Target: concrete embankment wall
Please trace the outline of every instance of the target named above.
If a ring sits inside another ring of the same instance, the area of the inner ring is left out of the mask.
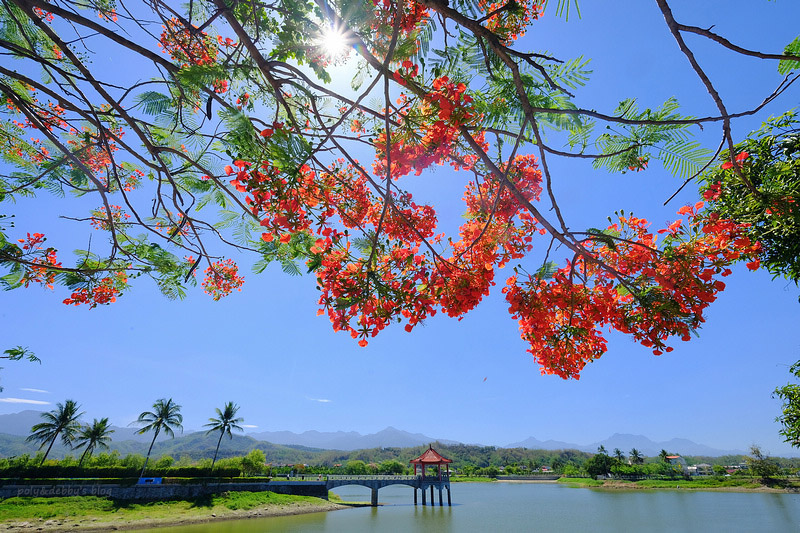
[[[530,475],[526,476],[524,475],[496,476],[498,481],[553,481],[558,480],[561,476],[557,474],[551,475]]]
[[[327,499],[328,493],[325,482],[279,482],[245,483],[173,484],[124,486],[109,484],[74,484],[44,485],[7,485],[0,487],[0,499],[22,496],[43,497],[86,496],[99,496],[122,500],[161,500],[194,498],[218,493],[240,491],[256,492],[269,491],[282,494],[310,496]]]

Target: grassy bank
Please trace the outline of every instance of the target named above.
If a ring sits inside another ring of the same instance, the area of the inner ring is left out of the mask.
[[[558,483],[562,483],[572,487],[598,487],[603,485],[603,481],[599,481],[594,479],[588,478],[576,478],[562,477],[557,480]]]
[[[339,505],[318,498],[277,494],[269,492],[232,492],[225,494],[187,500],[171,500],[155,502],[123,502],[92,496],[53,498],[17,497],[0,501],[0,531],[24,528],[64,529],[68,528],[105,529],[112,527],[123,529],[173,524],[181,524],[223,519],[296,514],[337,509]]]
[[[725,477],[721,478],[705,478],[700,478],[668,480],[646,480],[636,481],[614,480],[596,480],[588,478],[562,478],[557,481],[573,487],[598,488],[621,490],[660,489],[685,490],[720,490],[743,491],[790,491],[795,492],[800,490],[800,485],[796,482],[777,482],[769,485],[765,485],[752,478]]]
[[[491,477],[475,476],[451,476],[449,481],[453,483],[458,482],[496,482],[497,480]]]

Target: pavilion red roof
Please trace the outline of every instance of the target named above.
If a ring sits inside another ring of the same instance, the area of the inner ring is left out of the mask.
[[[453,461],[442,456],[435,450],[430,445],[429,449],[424,452],[417,458],[410,461],[410,463],[415,464],[441,464],[452,463]]]

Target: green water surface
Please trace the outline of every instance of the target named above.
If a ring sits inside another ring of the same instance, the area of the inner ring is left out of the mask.
[[[412,489],[402,486],[387,487],[379,491],[379,501],[384,504],[378,508],[355,508],[331,512],[296,516],[241,520],[152,530],[166,533],[342,532],[402,532],[406,531],[443,532],[662,532],[666,533],[685,532],[800,532],[800,494],[708,492],[669,490],[608,491],[572,488],[554,484],[465,483],[452,485],[453,507],[443,507],[435,506],[414,506]],[[358,487],[342,487],[336,490],[345,500],[369,501],[369,490]]]

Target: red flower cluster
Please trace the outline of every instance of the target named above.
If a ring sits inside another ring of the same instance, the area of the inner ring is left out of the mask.
[[[105,305],[116,302],[116,298],[127,286],[127,275],[123,272],[115,272],[96,283],[92,283],[87,287],[81,288],[73,292],[69,298],[62,300],[64,304],[76,306],[86,304],[91,308],[101,305]]]
[[[108,136],[102,138],[94,131],[83,126],[81,133],[70,127],[67,143],[72,148],[72,153],[84,166],[88,168],[101,183],[111,191],[116,191],[119,187],[128,192],[136,187],[144,173],[126,163],[117,166],[113,160],[113,154],[119,150],[118,145]],[[82,174],[83,170],[79,164],[70,161],[68,165]],[[114,136],[121,137],[125,134],[123,128],[117,128],[112,131]],[[109,172],[113,178],[109,182]]]
[[[390,244],[383,245],[377,240],[371,254],[373,261],[352,255],[349,246],[335,248],[330,241],[321,244],[322,264],[317,273],[322,294],[320,298],[321,313],[326,312],[337,330],[346,330],[363,345],[390,323],[405,319],[407,331],[411,331],[418,323],[442,310],[452,316],[461,316],[480,302],[494,283],[495,266],[501,267],[512,258],[519,257],[530,248],[530,231],[536,225],[508,190],[488,177],[481,185],[470,184],[465,195],[470,220],[461,227],[459,241],[448,241],[452,253],[448,258],[420,253],[420,242],[423,238],[435,243],[440,241],[441,236],[435,236],[435,212],[427,205],[416,211],[420,218],[412,221],[413,215],[396,206],[397,202],[415,208],[409,197],[394,199],[389,212],[397,213],[396,217],[386,216],[383,220],[383,234],[390,239]],[[541,176],[532,156],[521,156],[512,162],[507,176],[526,199],[536,200],[541,190]],[[358,223],[362,229],[379,225],[379,205],[373,205]],[[486,209],[481,201],[494,205],[495,209]]]
[[[206,33],[198,30],[194,27],[188,28],[175,17],[167,20],[160,38],[159,46],[163,48],[164,53],[168,53],[173,61],[179,62],[182,67],[187,67],[191,65],[212,65],[216,63],[218,49],[213,39]]]
[[[45,11],[41,8],[37,7],[33,7],[33,10],[36,15],[40,18],[48,22],[52,22],[54,19],[53,13]]]
[[[470,181],[464,196],[468,220],[459,230],[460,240],[451,243],[453,253],[451,258],[438,266],[438,271],[431,274],[430,286],[443,309],[449,316],[461,316],[476,306],[495,283],[495,266],[502,269],[510,260],[520,258],[531,249],[531,236],[536,230],[536,222],[525,209],[508,185],[488,175],[480,185]],[[501,169],[506,173],[509,181],[526,201],[538,201],[541,190],[541,173],[532,155],[517,157]]]
[[[40,284],[52,290],[56,274],[56,271],[51,269],[60,267],[61,263],[57,261],[56,250],[52,248],[45,248],[42,246],[46,239],[43,233],[27,234],[26,239],[18,239],[18,242],[22,244],[22,259],[27,259],[27,263],[23,263],[24,272],[21,279],[22,286],[27,287],[32,283]]]
[[[400,19],[400,29],[402,36],[406,36],[411,33],[419,29],[420,26],[424,25],[429,17],[428,9],[423,6],[414,0],[372,0],[374,8],[375,23],[372,25],[376,29],[386,27],[390,28],[394,27],[395,21],[395,9]],[[380,32],[387,36],[391,36],[391,32]]]
[[[55,128],[61,129],[65,129],[69,126],[64,119],[65,110],[61,105],[48,101],[46,104],[37,98],[37,92],[33,86],[25,85],[30,93],[29,98],[30,105],[28,109],[35,112],[39,120],[46,130],[51,131]],[[26,115],[21,122],[13,119],[10,121],[20,128],[38,129],[38,125],[33,124]],[[20,111],[10,98],[6,98],[6,107],[13,112],[20,113]]]
[[[214,262],[205,270],[205,277],[202,286],[206,292],[216,301],[223,297],[228,295],[235,289],[240,291],[244,281],[244,277],[238,275],[238,267],[232,259],[227,259]]]
[[[395,180],[408,174],[413,170],[418,175],[426,168],[434,164],[440,164],[446,160],[459,160],[455,143],[460,133],[459,128],[475,121],[477,115],[472,104],[473,100],[466,92],[466,86],[462,83],[452,83],[446,75],[433,81],[433,90],[427,93],[419,107],[420,117],[414,117],[414,121],[419,120],[419,129],[412,134],[401,127],[391,137],[391,175]],[[384,131],[375,139],[376,159],[373,168],[376,174],[381,175],[386,173],[386,135]],[[405,73],[399,71],[395,74],[396,80],[416,76],[417,68],[407,60],[403,65]],[[399,116],[401,124],[408,118],[400,111]]]
[[[482,12],[489,16],[485,23],[486,27],[494,33],[507,40],[515,40],[525,34],[527,27],[532,21],[537,20],[543,11],[545,2],[541,0],[519,0],[514,2],[486,0],[479,0],[478,4]]]
[[[707,190],[703,192],[703,196],[705,200],[710,201],[717,201],[720,197],[722,192],[722,188],[721,184],[718,180],[717,182],[711,185]]]
[[[667,235],[664,245],[659,248],[646,220],[622,216],[602,235],[593,235],[584,244],[587,254],[557,271],[550,281],[531,275],[521,281],[517,275],[509,278],[503,291],[510,305],[509,310],[519,322],[522,338],[530,344],[530,352],[542,366],[542,372],[556,374],[564,378],[578,378],[583,366],[605,353],[606,342],[601,329],[607,326],[629,335],[658,355],[673,348],[665,343],[675,335],[687,342],[692,331],[704,321],[703,311],[726,286],[718,277],[730,275],[729,265],[741,257],[756,257],[760,249],[743,234],[745,227],[712,214],[705,217],[697,212],[704,206],[700,201],[694,206],[686,206],[678,212],[688,218],[658,232]]]
[[[749,152],[741,152],[735,156],[735,160],[738,166],[749,158]],[[720,168],[724,170],[733,168],[734,164],[730,159],[722,164]]]
[[[118,16],[115,9],[106,10],[102,8],[98,8],[98,16],[101,20],[110,21],[116,22],[118,20]]]
[[[117,205],[111,205],[110,218],[104,206],[92,212],[92,216],[89,223],[96,229],[101,230],[108,230],[112,227],[109,221],[109,217],[114,225],[115,226],[130,218],[128,214],[123,211],[121,206]]]
[[[166,21],[160,38],[159,45],[182,69],[194,65],[212,65],[216,64],[219,50],[218,45],[227,47],[233,45],[233,41],[229,39],[223,41],[220,36],[215,40],[206,33],[194,27],[190,28],[174,17]],[[228,89],[228,79],[216,79],[213,83],[214,91],[222,95]]]
[[[648,165],[649,161],[649,156],[639,156],[635,162],[628,167],[629,170],[638,172],[646,169]]]

